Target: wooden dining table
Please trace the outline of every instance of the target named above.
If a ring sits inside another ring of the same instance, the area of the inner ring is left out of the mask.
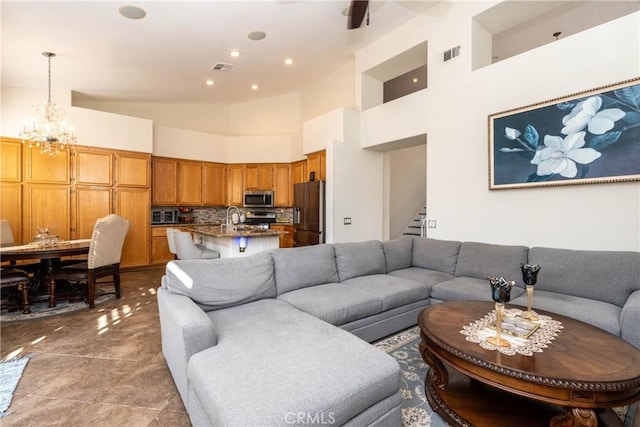
[[[79,240],[61,241],[47,245],[30,243],[24,245],[0,247],[0,261],[7,261],[34,260],[39,260],[39,268],[37,274],[37,284],[30,292],[36,293],[47,274],[53,270],[53,268],[60,264],[62,258],[79,255],[88,254],[90,245],[91,239],[81,239]],[[20,263],[15,266],[20,269]],[[53,295],[48,295],[50,300]]]

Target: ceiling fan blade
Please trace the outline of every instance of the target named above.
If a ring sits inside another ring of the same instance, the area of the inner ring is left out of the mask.
[[[367,11],[368,7],[368,0],[352,0],[350,4],[348,18],[347,29],[356,29],[361,26]]]

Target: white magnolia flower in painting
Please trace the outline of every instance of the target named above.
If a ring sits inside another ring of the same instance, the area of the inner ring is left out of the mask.
[[[567,136],[564,138],[557,136],[546,135],[544,139],[545,148],[538,150],[530,164],[538,164],[537,175],[544,176],[554,174],[559,174],[567,178],[574,178],[577,174],[576,162],[582,164],[589,164],[601,156],[601,153],[591,148],[582,148],[585,143],[585,132],[578,132]]]
[[[515,140],[520,137],[521,133],[521,132],[516,129],[511,128],[509,127],[505,127],[505,135],[507,139],[511,140]]]
[[[603,134],[613,128],[616,121],[624,117],[625,112],[617,108],[607,109],[599,111],[602,106],[602,98],[599,96],[593,96],[579,103],[572,109],[571,113],[563,117],[562,122],[564,126],[560,133],[567,135],[573,134],[582,130],[586,127],[590,133],[598,135]]]

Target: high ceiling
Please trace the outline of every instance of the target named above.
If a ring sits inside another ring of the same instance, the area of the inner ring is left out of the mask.
[[[433,6],[438,1],[371,0],[370,25],[347,31],[348,0],[273,0],[251,1],[234,0],[220,1],[140,1],[133,3],[146,11],[146,17],[136,20],[123,17],[118,8],[132,3],[116,1],[4,1],[0,2],[1,12],[2,60],[2,86],[47,90],[47,60],[41,52],[49,51],[58,54],[52,61],[53,88],[73,89],[76,99],[99,101],[230,104],[302,90],[349,61],[353,53]],[[230,71],[215,71],[211,68],[218,62],[234,64]],[[259,41],[249,40],[248,33],[262,30],[267,37]],[[236,49],[242,53],[237,59],[230,56],[230,51]],[[285,58],[291,58],[294,64],[284,65]],[[212,87],[205,84],[206,80],[214,80]],[[258,90],[250,89],[253,84],[260,85]]]

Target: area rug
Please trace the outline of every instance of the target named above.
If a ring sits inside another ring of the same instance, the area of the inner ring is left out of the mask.
[[[375,343],[375,346],[394,357],[399,364],[402,372],[401,378],[402,414],[404,427],[446,427],[447,425],[440,416],[434,413],[428,403],[424,388],[424,381],[428,368],[421,356],[418,347],[420,341],[419,332],[419,327],[416,326]]]
[[[56,315],[84,309],[88,310],[88,305],[85,301],[71,302],[73,303],[63,300],[57,302],[56,307],[50,308],[49,309],[47,301],[36,302],[31,305],[31,313],[27,314],[23,314],[21,310],[11,312],[3,309],[0,313],[0,322],[22,321]],[[115,298],[115,294],[106,294],[95,297],[95,304],[98,305]]]
[[[419,327],[415,326],[373,344],[378,348],[393,356],[399,364],[402,372],[401,378],[402,414],[404,427],[444,427],[448,425],[438,414],[434,413],[428,403],[425,393],[424,382],[428,368],[424,362],[418,348],[420,342]],[[626,427],[640,427],[640,420],[634,420],[638,404],[637,402],[632,405],[613,409]]]
[[[11,359],[0,363],[0,418],[9,415],[7,411],[10,405],[15,390],[22,375],[24,369],[28,361],[30,356],[23,356],[25,357]]]

